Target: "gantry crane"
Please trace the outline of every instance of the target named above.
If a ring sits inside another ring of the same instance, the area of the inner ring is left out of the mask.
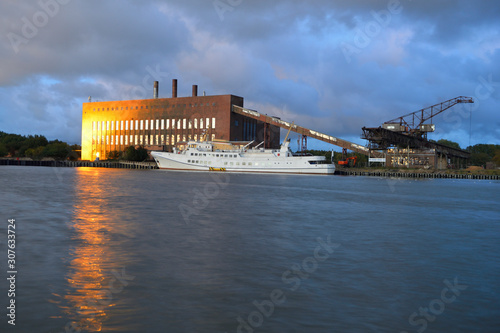
[[[469,97],[460,96],[441,103],[430,106],[403,116],[391,120],[384,123],[382,127],[389,130],[425,139],[427,139],[427,133],[435,131],[435,126],[432,122],[432,119],[434,117],[457,104],[462,103],[474,103],[473,98]],[[431,120],[429,124],[424,123],[429,120]]]

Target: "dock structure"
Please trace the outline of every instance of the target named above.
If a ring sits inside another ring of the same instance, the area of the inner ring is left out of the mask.
[[[290,123],[279,118],[262,114],[254,110],[244,108],[240,106],[233,105],[231,110],[235,113],[267,124],[276,126],[287,129],[291,129],[293,132],[325,142],[368,156],[370,152],[368,148],[358,144],[313,130]]]

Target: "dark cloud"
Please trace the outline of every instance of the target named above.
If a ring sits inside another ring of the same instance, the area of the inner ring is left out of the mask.
[[[478,101],[472,117],[473,142],[499,142],[498,121],[499,91],[500,3],[485,1],[379,1],[365,0],[345,1],[247,0],[123,1],[113,0],[96,2],[49,0],[20,2],[9,0],[0,4],[2,14],[0,52],[2,67],[0,77],[0,130],[27,134],[38,133],[74,142],[79,142],[81,105],[90,95],[95,100],[112,100],[150,97],[153,76],[160,81],[160,95],[168,98],[171,77],[179,78],[179,94],[189,94],[190,84],[197,84],[209,94],[236,94],[244,97],[248,106],[344,138],[358,140],[363,126],[377,126],[387,120],[460,95],[475,97]],[[438,119],[439,135],[468,144],[469,120],[463,111],[460,123],[452,117]],[[45,9],[40,3],[49,4]]]

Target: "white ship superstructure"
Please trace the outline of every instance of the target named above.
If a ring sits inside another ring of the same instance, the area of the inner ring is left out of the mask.
[[[198,141],[190,141],[179,147],[174,148],[173,152],[155,152],[151,153],[160,169],[181,170],[206,171],[245,172],[270,173],[318,174],[333,174],[335,170],[335,164],[327,162],[325,156],[294,156],[289,147],[290,140],[286,140],[279,149],[270,149],[258,148],[261,144],[252,148],[248,148],[254,141],[244,144],[240,142]]]

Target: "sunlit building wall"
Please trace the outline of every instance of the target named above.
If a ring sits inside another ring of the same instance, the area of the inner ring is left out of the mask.
[[[197,96],[193,86],[193,96],[187,97],[158,98],[142,100],[95,102],[83,103],[82,118],[82,160],[108,159],[115,152],[121,152],[130,146],[143,146],[149,150],[169,150],[178,143],[190,140],[199,140],[206,134],[208,140],[250,141],[263,141],[266,136],[266,146],[275,148],[279,146],[279,128],[272,126],[266,126],[262,123],[232,112],[232,105],[243,106],[243,98],[232,95]],[[175,89],[173,96],[177,94]]]

